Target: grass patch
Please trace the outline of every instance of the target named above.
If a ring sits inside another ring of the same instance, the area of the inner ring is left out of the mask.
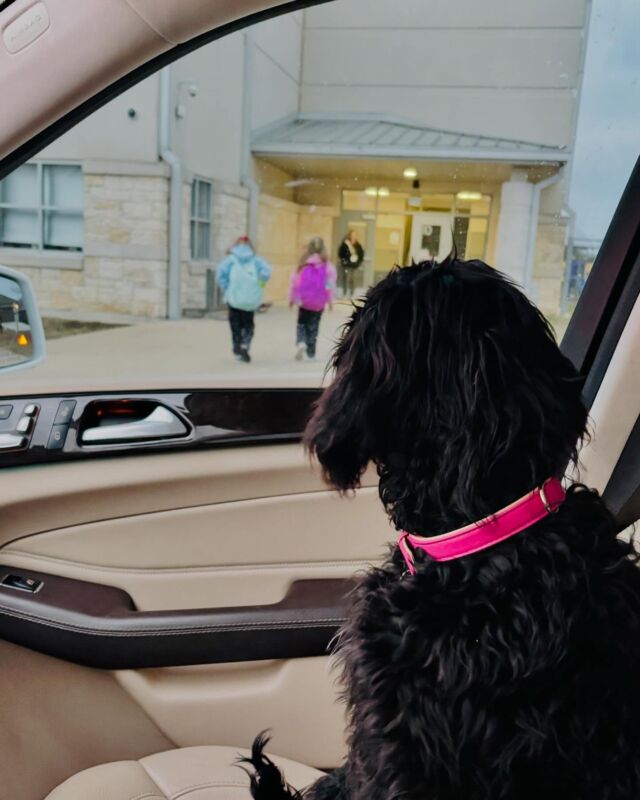
[[[59,318],[43,317],[43,323],[46,339],[51,340],[71,336],[116,328],[123,327],[123,325],[106,323],[63,319]]]

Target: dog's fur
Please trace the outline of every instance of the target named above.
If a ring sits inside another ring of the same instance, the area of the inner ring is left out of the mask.
[[[349,749],[345,766],[306,791],[305,800],[633,800],[640,798],[640,575],[632,545],[617,539],[615,522],[596,492],[574,485],[560,511],[492,549],[451,562],[437,564],[421,551],[416,554],[417,574],[411,577],[396,546],[383,566],[372,570],[360,581],[338,646],[349,713]],[[514,285],[482,262],[464,262],[452,257],[442,264],[426,263],[396,270],[371,290],[348,324],[334,356],[335,380],[322,396],[305,436],[307,444],[322,466],[327,481],[343,493],[356,487],[370,460],[378,466],[381,500],[396,528],[429,537],[492,514],[554,475],[561,477],[585,434],[587,417],[576,372],[560,351],[545,319]],[[273,775],[261,740],[249,760],[256,771],[252,792],[257,800],[301,797]]]

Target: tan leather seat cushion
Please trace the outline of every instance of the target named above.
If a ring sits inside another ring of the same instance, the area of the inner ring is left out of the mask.
[[[79,773],[66,781],[47,796],[46,800],[183,800],[237,800],[250,798],[248,776],[233,763],[246,752],[232,747],[203,746],[177,749],[145,757],[137,761],[122,761],[97,766]],[[318,771],[287,759],[273,757],[274,761],[284,769],[288,782],[297,789],[303,789],[323,775]]]

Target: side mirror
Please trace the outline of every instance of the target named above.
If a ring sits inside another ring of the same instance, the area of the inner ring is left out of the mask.
[[[0,373],[32,366],[42,360],[45,355],[45,338],[43,326],[32,285],[25,274],[0,265]]]

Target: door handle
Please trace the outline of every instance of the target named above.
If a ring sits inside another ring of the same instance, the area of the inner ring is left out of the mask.
[[[81,432],[80,441],[85,444],[99,444],[117,442],[138,442],[173,438],[186,435],[188,431],[186,426],[180,418],[168,408],[158,405],[145,417],[137,420],[120,422],[111,420],[105,425],[87,428]]]

